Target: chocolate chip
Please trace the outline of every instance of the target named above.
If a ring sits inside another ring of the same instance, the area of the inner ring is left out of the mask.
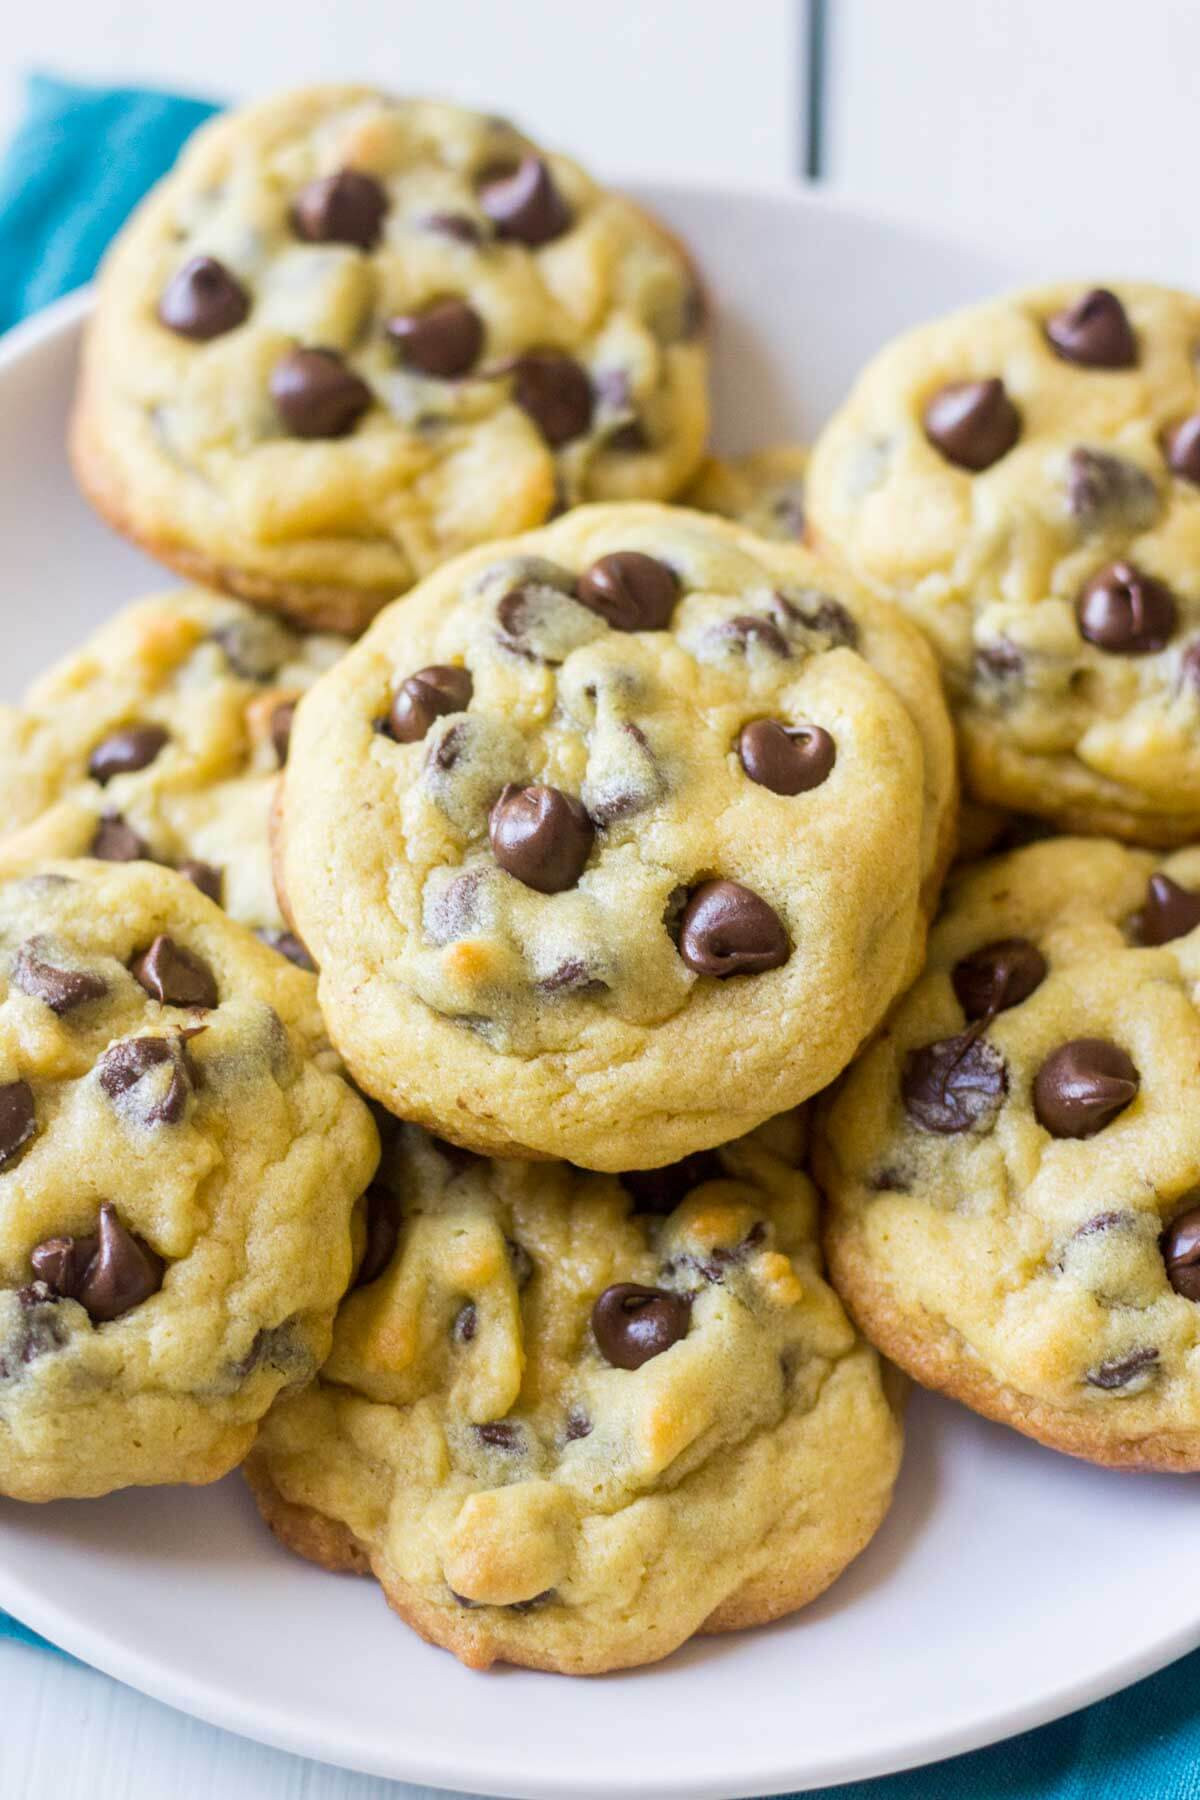
[[[347,366],[337,351],[318,347],[294,349],[275,364],[269,379],[269,392],[282,422],[293,435],[306,439],[334,439],[350,434],[373,401],[370,388]]]
[[[109,991],[106,981],[94,971],[65,968],[49,960],[43,940],[35,938],[24,941],[17,951],[10,977],[12,985],[28,996],[41,1001],[53,1012],[60,1016],[83,1004],[103,997]]]
[[[974,652],[974,661],[976,669],[980,675],[998,680],[1007,680],[1023,673],[1025,665],[1024,653],[1009,639],[1001,636],[992,643],[979,646]]]
[[[1174,475],[1195,485],[1200,485],[1200,413],[1194,413],[1171,427],[1164,435],[1164,448],[1169,468]]]
[[[1040,986],[1048,971],[1046,960],[1036,946],[1027,939],[1015,937],[989,942],[960,959],[954,967],[951,978],[955,993],[968,1021],[984,1019],[1022,1003]]]
[[[314,1371],[313,1359],[307,1346],[297,1334],[297,1321],[293,1318],[271,1327],[262,1327],[257,1330],[248,1349],[240,1358],[228,1365],[230,1375],[235,1383],[244,1383],[256,1370],[266,1367],[285,1375],[291,1385],[303,1385]]]
[[[471,1302],[467,1302],[456,1315],[451,1328],[452,1336],[457,1343],[464,1344],[472,1342],[476,1336],[478,1319],[476,1306]]]
[[[396,690],[387,719],[387,733],[398,743],[411,743],[423,739],[436,718],[466,710],[472,698],[473,682],[469,670],[447,665],[431,665],[406,678]]]
[[[926,404],[923,416],[925,435],[948,461],[971,472],[981,472],[1000,460],[1016,443],[1021,429],[1020,415],[999,378],[955,383],[941,387]]]
[[[1154,481],[1140,466],[1123,458],[1078,446],[1068,456],[1066,489],[1068,510],[1087,529],[1123,529],[1131,532],[1146,529],[1154,522],[1159,510],[1159,496]]]
[[[223,881],[223,870],[201,859],[190,858],[182,861],[177,865],[177,871],[202,893],[218,905],[222,905]]]
[[[466,214],[443,211],[426,214],[418,221],[422,228],[467,246],[476,247],[483,241],[484,233],[477,220]]]
[[[495,227],[500,237],[519,241],[534,249],[561,236],[571,225],[571,215],[544,160],[532,154],[523,158],[515,170],[486,170],[478,192],[479,205]]]
[[[1126,1356],[1109,1360],[1088,1372],[1085,1378],[1088,1385],[1107,1391],[1117,1390],[1128,1385],[1139,1375],[1156,1372],[1160,1354],[1156,1348],[1144,1347],[1131,1352]]]
[[[765,900],[741,884],[726,880],[708,880],[692,890],[680,919],[679,953],[686,964],[698,973],[720,977],[764,972],[784,964],[790,955],[790,944],[783,922]]]
[[[122,1099],[136,1089],[145,1077],[169,1064],[171,1073],[161,1093],[155,1093],[148,1107],[143,1104],[139,1116],[144,1124],[177,1123],[184,1117],[188,1098],[194,1087],[194,1076],[185,1041],[178,1035],[172,1039],[154,1036],[143,1036],[120,1041],[105,1051],[96,1064],[97,1077],[102,1090],[113,1100]]]
[[[476,362],[484,342],[483,323],[476,309],[460,297],[448,297],[434,302],[419,312],[394,316],[386,323],[386,332],[404,364],[430,377],[449,378],[462,375]]]
[[[557,1590],[551,1588],[542,1591],[526,1600],[512,1602],[507,1604],[505,1610],[512,1613],[526,1614],[539,1609],[558,1600]]]
[[[520,1426],[504,1421],[495,1421],[476,1425],[473,1429],[480,1440],[488,1446],[516,1453],[524,1451],[524,1436]]]
[[[1102,569],[1087,583],[1075,605],[1081,635],[1102,650],[1120,655],[1141,655],[1163,650],[1177,623],[1177,605],[1169,588],[1163,583],[1137,570],[1129,563],[1121,560]]]
[[[26,1081],[20,1079],[0,1085],[0,1169],[8,1166],[33,1137],[37,1129],[34,1097],[31,1087]]]
[[[1193,1206],[1173,1219],[1161,1235],[1160,1244],[1169,1283],[1174,1291],[1190,1301],[1200,1301],[1200,1206]]]
[[[673,569],[659,559],[636,551],[613,552],[600,558],[581,575],[575,587],[576,598],[588,609],[601,616],[612,629],[627,632],[666,630],[680,595],[680,582]]]
[[[310,242],[333,242],[349,244],[368,251],[377,244],[388,205],[386,194],[378,181],[363,172],[348,168],[310,183],[296,196],[290,215],[293,228],[299,237]]]
[[[200,957],[176,944],[168,935],[160,934],[154,939],[149,948],[132,962],[130,969],[136,980],[150,996],[163,1004],[211,1009],[219,1004],[217,984],[210,968]]]
[[[777,590],[773,603],[775,610],[782,613],[785,624],[795,622],[806,630],[824,637],[829,641],[829,647],[856,647],[859,640],[858,624],[846,606],[831,596],[820,594],[806,594],[802,596],[789,596]]]
[[[790,655],[788,644],[780,629],[769,619],[761,615],[738,615],[718,626],[715,636],[731,648],[744,652],[754,643],[773,655],[786,660]]]
[[[593,413],[593,393],[587,372],[571,356],[555,351],[528,351],[515,359],[507,368],[514,380],[513,396],[517,404],[528,414],[551,447],[557,447],[586,433],[590,427]]]
[[[106,813],[101,819],[89,845],[88,854],[95,859],[117,862],[128,862],[140,860],[151,860],[149,847],[120,814]]]
[[[356,1289],[374,1282],[386,1270],[395,1252],[400,1230],[400,1205],[394,1193],[382,1183],[372,1182],[366,1192],[366,1243],[363,1257],[353,1284]]]
[[[95,747],[89,759],[88,774],[102,786],[118,775],[137,772],[153,763],[170,738],[167,730],[155,725],[129,726],[112,734]]]
[[[79,1237],[64,1235],[50,1238],[34,1247],[30,1259],[34,1274],[56,1298],[77,1298],[89,1267],[99,1248],[99,1238],[95,1235]]]
[[[1200,922],[1200,894],[1181,887],[1169,877],[1159,873],[1149,877],[1146,897],[1143,907],[1130,922],[1135,940],[1145,945],[1158,946],[1190,933]]]
[[[690,1255],[671,1259],[664,1267],[664,1273],[674,1273],[677,1268],[689,1266],[697,1270],[707,1283],[721,1283],[730,1269],[745,1261],[753,1251],[767,1240],[767,1224],[760,1218],[740,1242],[732,1246],[715,1245],[703,1256]]]
[[[602,1355],[612,1366],[634,1371],[685,1337],[689,1329],[691,1302],[687,1297],[664,1290],[632,1283],[621,1283],[610,1286],[601,1293],[593,1306],[591,1319],[594,1336]]]
[[[906,1110],[920,1129],[945,1135],[955,1134],[991,1123],[1004,1100],[1008,1086],[1007,1068],[998,1050],[972,1028],[963,1033],[926,1045],[911,1052],[906,1058],[901,1077],[901,1094]]]
[[[20,1312],[17,1328],[8,1338],[0,1353],[0,1381],[12,1379],[24,1368],[41,1357],[63,1347],[68,1339],[67,1329],[59,1313],[59,1297],[41,1280],[15,1290]]]
[[[1097,1038],[1080,1038],[1061,1045],[1044,1060],[1035,1078],[1033,1088],[1034,1109],[1039,1122],[1053,1137],[1079,1139],[1093,1136],[1125,1110],[1136,1096],[1140,1083],[1138,1071],[1126,1052],[1111,1041]]]
[[[656,1169],[625,1171],[617,1178],[632,1197],[636,1211],[663,1216],[673,1211],[693,1188],[709,1181],[724,1178],[724,1167],[717,1152],[709,1150],[694,1153],[674,1163]]]
[[[546,894],[561,892],[576,885],[586,865],[594,837],[593,825],[579,800],[557,788],[539,784],[526,787],[506,784],[489,815],[489,833],[492,849],[499,866],[527,886]]]
[[[564,1435],[566,1442],[578,1441],[590,1435],[594,1427],[591,1418],[580,1407],[572,1407],[567,1414]]]
[[[311,955],[298,936],[290,931],[267,927],[262,927],[255,930],[255,936],[266,945],[300,968],[311,973],[316,973],[316,965]]]
[[[161,1288],[165,1266],[163,1261],[145,1242],[122,1225],[111,1202],[101,1205],[98,1227],[98,1248],[87,1268],[76,1295],[94,1324],[110,1322],[141,1304]]]
[[[791,796],[814,789],[824,782],[834,767],[836,748],[833,738],[821,727],[809,724],[787,726],[772,719],[758,719],[742,727],[736,743],[743,770],[751,780],[777,794]]]
[[[1136,345],[1128,317],[1119,299],[1110,290],[1095,288],[1046,322],[1046,335],[1055,352],[1064,360],[1091,368],[1112,369],[1131,367],[1136,363]]]
[[[588,964],[581,958],[567,958],[547,974],[538,979],[536,986],[539,993],[551,995],[566,993],[586,993],[595,994],[607,991],[607,983],[592,973]]]
[[[258,615],[236,618],[213,631],[211,637],[220,647],[232,671],[244,679],[257,682],[271,680],[288,654],[288,635],[275,620]]]
[[[248,315],[250,303],[246,290],[223,264],[211,256],[198,256],[189,260],[171,279],[160,298],[157,315],[161,323],[175,333],[194,341],[208,341],[239,326]]]

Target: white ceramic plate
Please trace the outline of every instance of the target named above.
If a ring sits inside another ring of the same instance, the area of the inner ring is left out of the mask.
[[[374,1584],[323,1575],[273,1546],[236,1476],[212,1489],[141,1492],[38,1509],[0,1503],[0,1604],[88,1661],[164,1701],[253,1738],[356,1769],[489,1794],[565,1800],[762,1795],[874,1775],[976,1746],[1054,1717],[1146,1674],[1200,1641],[1200,1600],[1185,1573],[1194,1565],[1196,1489],[1184,1480],[1110,1475],[1063,1459],[926,1395],[912,1405],[908,1453],[895,1508],[875,1544],[823,1600],[795,1618],[754,1633],[695,1642],[661,1667],[577,1682],[511,1670],[472,1675],[390,1617]],[[979,254],[794,195],[650,187],[643,194],[695,248],[719,301],[717,404],[720,443],[730,449],[813,432],[864,357],[895,328],[1021,276]],[[0,606],[5,640],[0,689],[10,694],[117,604],[168,582],[92,520],[72,488],[61,443],[85,298],[54,307],[0,348]]]

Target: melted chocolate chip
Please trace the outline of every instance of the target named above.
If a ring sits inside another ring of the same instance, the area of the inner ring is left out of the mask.
[[[663,1216],[673,1211],[693,1188],[709,1181],[724,1178],[724,1167],[717,1152],[712,1150],[693,1153],[677,1162],[653,1169],[622,1172],[618,1179],[632,1197],[636,1211]]]
[[[94,971],[65,968],[50,961],[43,940],[35,938],[24,941],[17,951],[10,976],[11,984],[25,994],[44,1003],[51,1011],[60,1016],[79,1006],[102,997],[109,991],[106,981]]]
[[[518,1425],[505,1421],[496,1421],[476,1425],[472,1428],[482,1443],[491,1447],[515,1453],[521,1453],[524,1449],[524,1434]]]
[[[1034,1109],[1039,1122],[1053,1137],[1077,1139],[1093,1136],[1123,1112],[1136,1097],[1140,1083],[1138,1071],[1126,1052],[1111,1041],[1097,1038],[1080,1038],[1061,1045],[1044,1060],[1035,1078],[1033,1088]]]
[[[602,617],[612,629],[627,632],[662,630],[667,628],[680,594],[680,582],[673,569],[659,559],[635,550],[604,555],[580,576],[575,589],[576,598],[585,606]]]
[[[285,701],[278,704],[271,713],[269,724],[269,732],[278,763],[281,768],[285,766],[289,751],[291,734],[297,707],[297,701]]]
[[[1070,512],[1086,530],[1120,529],[1135,531],[1146,529],[1152,524],[1159,510],[1159,496],[1154,481],[1141,467],[1127,459],[1078,447],[1070,453],[1067,463],[1067,505]]]
[[[0,1355],[0,1381],[12,1379],[24,1367],[64,1346],[68,1336],[66,1327],[58,1311],[60,1298],[43,1281],[36,1281],[15,1291],[20,1310],[20,1316],[17,1331],[10,1335]]]
[[[1137,361],[1136,345],[1129,319],[1119,299],[1109,290],[1096,288],[1046,322],[1046,335],[1055,352],[1066,361],[1094,369],[1115,369],[1131,367]]]
[[[297,235],[308,242],[339,242],[370,250],[377,244],[388,205],[386,194],[377,180],[362,172],[348,168],[310,183],[297,195],[291,211],[291,223]]]
[[[474,307],[460,297],[448,297],[434,302],[419,312],[394,316],[387,323],[385,332],[405,365],[427,376],[446,379],[462,375],[477,361],[484,343],[483,322]]]
[[[585,1411],[578,1407],[572,1407],[567,1414],[564,1432],[565,1441],[570,1442],[580,1440],[590,1435],[594,1427],[592,1421]]]
[[[98,1248],[85,1273],[76,1296],[95,1325],[112,1321],[141,1304],[161,1288],[165,1265],[141,1238],[130,1232],[122,1225],[113,1206],[107,1202],[101,1206],[98,1227]]]
[[[1022,1003],[1039,987],[1047,972],[1047,963],[1038,948],[1027,939],[1016,937],[987,943],[959,960],[952,972],[952,985],[968,1021],[984,1019]]]
[[[790,597],[777,590],[773,604],[777,612],[782,613],[785,624],[795,621],[806,630],[828,638],[830,648],[841,647],[855,648],[859,640],[859,627],[849,610],[839,601],[830,596],[821,594]]]
[[[437,717],[467,710],[472,697],[473,683],[469,670],[447,665],[432,665],[406,678],[396,690],[387,718],[387,733],[397,742],[410,743],[422,740]]]
[[[35,1276],[57,1298],[77,1298],[89,1267],[98,1250],[99,1240],[97,1235],[78,1237],[64,1235],[50,1238],[34,1247],[30,1259]]]
[[[752,781],[779,795],[794,796],[820,786],[832,771],[836,758],[836,748],[833,738],[821,727],[809,724],[788,726],[772,719],[758,719],[743,727],[736,743],[743,770]]]
[[[20,1079],[0,1085],[0,1170],[11,1164],[37,1132],[35,1104],[32,1089],[26,1081]]]
[[[1169,468],[1174,475],[1195,485],[1200,485],[1200,413],[1194,413],[1171,427],[1164,435],[1164,448]]]
[[[1143,907],[1131,921],[1132,932],[1137,941],[1145,945],[1158,946],[1190,933],[1200,922],[1200,894],[1183,888],[1166,875],[1157,872],[1149,878],[1146,897]]]
[[[119,1100],[132,1093],[146,1076],[166,1065],[171,1065],[171,1073],[164,1089],[140,1110],[139,1116],[144,1124],[177,1123],[184,1117],[188,1098],[194,1087],[194,1076],[185,1041],[178,1035],[171,1039],[154,1036],[143,1036],[120,1041],[105,1051],[96,1064],[97,1078],[102,1089],[112,1100]]]
[[[973,1028],[953,1037],[934,1042],[912,1051],[906,1058],[900,1083],[904,1106],[915,1123],[923,1130],[948,1135],[991,1124],[1004,1100],[1008,1087],[1007,1069],[1000,1052]]]
[[[264,682],[275,676],[282,659],[281,643],[286,643],[286,637],[273,620],[257,615],[237,618],[213,631],[211,639],[219,645],[233,673],[249,681]]]
[[[222,263],[210,256],[198,256],[189,260],[168,283],[159,301],[158,316],[161,323],[176,334],[197,342],[207,341],[233,330],[246,319],[250,306],[249,296],[239,281]]]
[[[710,880],[699,885],[690,895],[680,918],[679,952],[685,963],[697,973],[719,977],[765,972],[785,964],[790,954],[790,943],[783,922],[765,900],[741,884],[726,880]]]
[[[579,800],[557,788],[538,784],[524,788],[508,783],[489,814],[489,834],[493,852],[500,867],[527,886],[546,894],[561,892],[576,885],[586,865],[594,837],[593,825]]]
[[[773,655],[785,660],[790,654],[788,643],[776,624],[762,615],[738,615],[720,625],[715,635],[732,649],[746,652],[752,644],[756,644]]]
[[[1157,1372],[1159,1353],[1156,1348],[1144,1347],[1131,1352],[1126,1356],[1109,1360],[1088,1372],[1085,1378],[1089,1385],[1108,1392],[1125,1387],[1140,1375]]]
[[[422,228],[466,246],[474,247],[483,242],[484,232],[477,220],[466,214],[443,211],[426,214],[419,222]]]
[[[572,357],[557,351],[537,350],[524,353],[510,364],[514,400],[533,421],[549,445],[555,448],[587,433],[592,421],[594,400],[590,379],[583,367]]]
[[[981,472],[1001,459],[1016,444],[1021,428],[1020,416],[1000,379],[992,379],[948,384],[937,391],[926,404],[922,420],[926,436],[948,461],[971,472]]]
[[[400,1225],[400,1207],[396,1196],[383,1183],[373,1182],[366,1191],[366,1243],[363,1257],[353,1284],[357,1288],[370,1284],[382,1274],[392,1260],[398,1242]]]
[[[89,845],[88,854],[95,859],[116,862],[128,862],[140,860],[151,860],[149,847],[120,814],[110,813],[102,817]]]
[[[92,750],[88,765],[88,775],[102,785],[119,775],[140,771],[154,762],[169,740],[167,730],[155,725],[129,726],[112,734]]]
[[[593,1333],[602,1355],[612,1366],[634,1371],[685,1337],[689,1328],[691,1304],[687,1297],[664,1290],[632,1283],[619,1283],[606,1288],[596,1300],[592,1312]]]
[[[1200,1206],[1194,1205],[1171,1221],[1162,1234],[1160,1244],[1169,1283],[1174,1291],[1190,1301],[1200,1301]]]
[[[1169,587],[1121,560],[1102,569],[1086,584],[1075,605],[1081,636],[1105,652],[1124,655],[1143,655],[1164,649],[1177,623],[1177,606]]]
[[[451,1328],[451,1334],[455,1342],[465,1344],[472,1342],[476,1336],[478,1322],[477,1309],[474,1303],[468,1301],[456,1315]]]
[[[305,439],[336,439],[351,433],[373,401],[370,388],[348,367],[335,349],[318,348],[296,348],[277,361],[269,378],[269,391],[282,423],[293,435]]]
[[[981,676],[998,680],[1007,680],[1023,674],[1026,659],[1019,647],[1006,637],[1002,637],[989,644],[979,646],[974,653],[975,668]]]
[[[147,993],[162,1004],[191,1007],[212,1008],[219,1004],[217,984],[210,968],[200,957],[175,943],[169,936],[160,933],[148,948],[130,964],[131,973]]]
[[[561,236],[571,226],[571,215],[545,162],[535,155],[525,156],[515,170],[493,170],[485,172],[478,193],[479,205],[495,227],[498,235],[536,248]]]
[[[255,930],[255,936],[266,945],[306,972],[316,973],[316,965],[311,955],[298,936],[290,931],[267,927],[262,927]]]
[[[218,905],[222,905],[223,883],[223,870],[201,859],[188,858],[178,864],[178,871],[202,893]]]

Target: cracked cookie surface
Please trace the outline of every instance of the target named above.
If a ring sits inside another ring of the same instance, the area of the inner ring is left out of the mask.
[[[266,613],[202,589],[187,589],[136,602],[99,628],[86,644],[35,681],[20,706],[0,708],[0,870],[41,858],[89,856],[112,861],[149,860],[177,867],[231,915],[304,968],[312,964],[279,912],[271,875],[268,822],[279,770],[286,759],[292,712],[301,693],[344,652],[348,640],[330,635],[301,635]]]
[[[873,1342],[919,1380],[1058,1449],[1114,1466],[1200,1469],[1200,929],[1200,852],[1190,849],[1164,859],[1098,840],[1058,839],[991,860],[954,877],[943,917],[931,934],[927,969],[876,1042],[833,1092],[816,1130],[816,1170],[830,1202],[826,1247],[838,1291]]]
[[[392,608],[305,699],[297,712],[282,798],[277,861],[287,906],[321,970],[321,998],[334,1040],[363,1088],[399,1114],[484,1152],[554,1155],[597,1169],[665,1162],[738,1133],[808,1096],[839,1072],[916,966],[952,830],[954,757],[933,661],[915,630],[813,557],[695,512],[636,506],[579,509],[545,531],[464,557]]]
[[[74,461],[85,490],[109,520],[183,573],[287,610],[305,622],[351,631],[442,560],[474,544],[530,528],[575,501],[672,497],[696,469],[708,426],[702,294],[686,255],[662,228],[626,199],[600,188],[569,159],[542,151],[508,122],[441,103],[397,98],[369,88],[326,86],[278,97],[206,125],[122,234],[103,269],[73,430]]]
[[[375,1573],[393,1607],[423,1635],[477,1668],[498,1660],[580,1674],[660,1659],[697,1631],[739,1628],[782,1615],[812,1600],[866,1544],[886,1513],[902,1450],[894,1384],[848,1322],[819,1265],[815,1190],[798,1167],[803,1128],[792,1116],[683,1166],[625,1177],[589,1174],[555,1163],[488,1162],[442,1146],[415,1127],[402,1127],[375,1192],[366,1263],[338,1318],[333,1352],[316,1386],[273,1409],[247,1471],[265,1517],[287,1545],[327,1567]]]
[[[1170,846],[1200,833],[1200,298],[1133,282],[1111,290],[1062,285],[1015,294],[922,327],[891,344],[873,361],[814,448],[806,482],[810,523],[862,578],[900,603],[929,634],[942,658],[964,745],[966,783],[979,800],[1048,817],[1062,826]]]
[[[178,874],[148,865],[61,861],[0,885],[0,1493],[27,1500],[94,1496],[122,1486],[214,1480],[242,1459],[275,1395],[310,1378],[328,1351],[334,1313],[353,1268],[353,1213],[377,1163],[379,1141],[369,1113],[339,1074],[315,1002],[314,983],[254,940]]]

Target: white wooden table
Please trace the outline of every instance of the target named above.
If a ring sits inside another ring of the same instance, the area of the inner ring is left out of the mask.
[[[525,0],[519,10],[456,0],[398,5],[395,0],[289,0],[286,9],[228,0],[164,7],[159,0],[39,0],[39,5],[6,8],[0,48],[0,135],[19,115],[19,71],[36,66],[87,79],[152,82],[215,95],[261,91],[315,78],[360,76],[508,110],[537,135],[575,151],[595,168],[772,181],[794,179],[803,168],[808,137],[803,0],[758,0],[734,10],[723,0],[611,0],[598,15],[554,0]],[[970,235],[1016,243],[1049,273],[1155,274],[1200,284],[1200,246],[1192,216],[1194,72],[1200,64],[1200,11],[1177,0],[1141,0],[1131,21],[1128,8],[1078,0],[830,0],[822,103],[822,178],[834,193]],[[169,1793],[233,1800],[403,1800],[429,1792],[320,1767],[202,1726],[58,1656],[0,1643],[0,1797],[4,1800],[160,1800]]]

